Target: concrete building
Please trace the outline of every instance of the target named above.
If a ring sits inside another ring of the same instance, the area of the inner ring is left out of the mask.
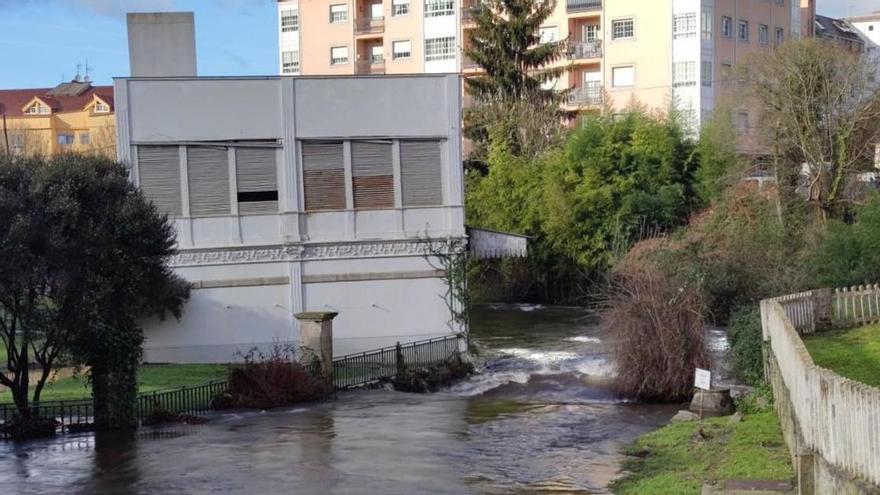
[[[635,0],[624,2],[593,0],[560,0],[539,34],[546,41],[567,40],[567,59],[559,63],[571,68],[554,86],[572,90],[569,109],[597,108],[607,93],[612,107],[623,108],[634,98],[652,108],[668,108],[673,100],[697,129],[703,116],[713,109],[718,95],[715,82],[724,80],[726,72],[750,52],[768,48],[802,34],[801,16],[815,11],[813,0]],[[314,0],[278,0],[279,69],[282,74],[354,74],[444,72],[479,73],[479,69],[461,53],[473,23],[471,0]]]
[[[250,348],[299,341],[298,324],[293,315],[302,311],[338,311],[334,324],[334,350],[338,355],[466,331],[451,315],[445,279],[432,254],[444,241],[466,242],[460,150],[460,81],[458,75],[274,77],[198,77],[194,74],[156,77],[142,76],[116,79],[119,159],[131,165],[131,178],[161,210],[170,215],[178,232],[178,253],[172,262],[174,271],[192,283],[194,288],[181,320],[145,321],[145,360],[155,362],[229,361]],[[525,239],[484,232],[484,254],[525,253]],[[151,53],[152,36],[132,40],[131,53]],[[162,29],[188,29],[170,23]],[[479,242],[471,241],[470,250],[479,250]]]
[[[0,90],[0,152],[8,148],[15,154],[54,154],[71,151],[94,152],[110,155],[115,154],[115,122],[113,90],[112,86],[94,86],[86,78],[77,76],[73,81],[62,83],[52,88]]]
[[[852,53],[861,54],[866,52],[866,40],[855,26],[847,20],[843,19],[838,19],[820,15],[815,15],[815,36],[820,39],[829,41],[837,44],[843,49]],[[871,28],[871,23],[867,23],[867,27]]]

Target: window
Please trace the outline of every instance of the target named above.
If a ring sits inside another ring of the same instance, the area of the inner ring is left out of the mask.
[[[774,0],[776,4],[776,5],[783,6],[784,6],[785,0]]]
[[[80,145],[90,145],[90,135],[88,132],[84,132],[79,134],[79,141]]]
[[[769,30],[768,26],[763,24],[759,24],[758,32],[759,38],[758,40],[760,45],[767,45],[769,42]]]
[[[552,43],[558,40],[558,26],[545,26],[539,28],[539,43],[543,44],[548,43]]]
[[[376,64],[384,62],[384,52],[383,45],[379,44],[377,45],[373,45],[370,50],[370,59],[371,63]]]
[[[50,114],[50,108],[46,105],[41,102],[37,101],[31,106],[26,109],[25,114],[28,115],[43,115]]]
[[[441,37],[439,38],[431,38],[425,40],[425,61],[434,61],[454,59],[455,57],[455,37]]]
[[[70,133],[59,133],[57,136],[57,141],[59,145],[64,146],[71,145],[75,142],[74,138],[74,134]]]
[[[302,147],[304,198],[306,211],[344,209],[346,205],[346,197],[343,142],[303,142]]]
[[[299,30],[298,17],[298,9],[285,9],[281,11],[281,32],[291,32]],[[331,12],[331,22],[333,22],[332,19],[332,9]]]
[[[869,31],[873,31],[874,29],[874,25],[869,25],[868,28]]]
[[[336,4],[330,6],[330,23],[338,23],[347,21],[348,5],[346,4]]]
[[[599,28],[599,24],[588,24],[582,26],[582,31],[581,33],[582,37],[582,41],[593,41],[598,39]]]
[[[109,113],[110,111],[110,106],[105,103],[99,100],[97,100],[95,105],[94,112],[97,113]]]
[[[634,37],[634,18],[629,18],[625,19],[612,20],[612,40],[625,39],[629,39]]]
[[[342,46],[338,47],[331,47],[331,65],[340,65],[348,63],[348,46]]]
[[[190,210],[191,217],[206,216],[231,215],[229,177],[229,161],[228,152],[225,147],[205,146],[188,146],[186,149]]]
[[[695,13],[689,13],[685,14],[673,15],[673,39],[691,38],[696,36],[697,26],[697,17]]]
[[[299,53],[298,51],[282,51],[282,74],[294,74],[298,73],[300,68]]]
[[[741,19],[738,23],[738,38],[740,41],[747,42],[749,41],[749,22]]]
[[[701,85],[704,87],[712,87],[713,71],[713,63],[710,61],[701,61]]]
[[[278,211],[278,187],[276,159],[276,148],[236,148],[235,155],[237,198],[240,213],[261,213]]]
[[[732,27],[732,18],[724,16],[726,17],[722,17],[722,35],[727,38],[733,38]]]
[[[399,16],[408,14],[410,6],[409,0],[392,0],[392,16]]]
[[[394,41],[392,44],[392,54],[394,60],[398,59],[407,58],[411,57],[411,41],[406,40],[404,41]]]
[[[151,201],[160,212],[173,216],[180,216],[182,212],[179,146],[137,146],[137,157],[138,184],[145,197]]]
[[[433,17],[454,15],[454,0],[425,0],[425,17]]]
[[[685,62],[677,62],[673,64],[673,87],[696,86],[696,62],[690,61]]]
[[[351,146],[352,172],[354,208],[394,208],[394,184],[392,154],[392,141],[352,141]]]
[[[440,140],[414,140],[400,142],[400,156],[402,195],[403,207],[424,206],[438,206],[443,204],[441,172],[441,155]]]
[[[713,23],[712,8],[706,8],[701,11],[701,34],[703,40],[708,40],[712,39]]]
[[[778,27],[775,30],[776,45],[780,45],[784,42],[785,36],[784,32],[784,28]]]
[[[633,86],[635,77],[634,66],[623,66],[612,68],[612,87],[626,87]]]

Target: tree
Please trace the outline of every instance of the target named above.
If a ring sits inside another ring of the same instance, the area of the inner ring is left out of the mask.
[[[851,200],[844,194],[847,178],[851,173],[871,166],[880,133],[880,93],[871,75],[873,68],[858,55],[843,50],[835,44],[813,39],[785,43],[774,50],[763,51],[751,55],[740,69],[740,80],[747,97],[758,103],[766,129],[763,133],[773,151],[780,187],[780,196],[792,197],[803,167],[807,180],[808,200],[820,213],[822,218],[840,217],[846,213],[846,204]]]
[[[473,12],[476,28],[470,31],[464,53],[485,71],[484,75],[470,77],[465,80],[468,92],[479,101],[501,100],[514,101],[537,95],[541,100],[560,103],[564,96],[556,90],[542,88],[542,84],[558,79],[565,71],[564,67],[547,67],[560,59],[564,52],[564,42],[558,41],[541,43],[539,28],[554,10],[555,1],[533,0],[486,0]]]
[[[10,388],[21,417],[30,416],[29,403],[38,403],[47,378],[64,358],[89,367],[96,407],[96,423],[101,427],[122,427],[132,425],[137,365],[141,355],[142,334],[136,323],[141,318],[170,312],[178,318],[189,291],[187,284],[172,273],[165,263],[174,252],[175,236],[172,225],[128,180],[124,166],[103,157],[67,154],[51,158],[0,157],[0,338],[7,351],[6,374],[0,374],[0,384]],[[28,372],[34,362],[42,371],[30,398]]]

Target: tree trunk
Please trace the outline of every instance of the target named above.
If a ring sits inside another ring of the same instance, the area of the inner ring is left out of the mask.
[[[125,369],[112,369],[104,365],[94,365],[91,370],[91,375],[95,422],[96,430],[115,430],[137,428],[136,406],[137,402],[137,382],[136,365]]]

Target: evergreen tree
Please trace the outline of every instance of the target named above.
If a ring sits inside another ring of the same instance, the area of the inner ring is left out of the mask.
[[[469,32],[465,54],[483,69],[485,74],[466,78],[467,91],[480,102],[497,100],[514,101],[536,97],[541,101],[557,104],[562,102],[566,92],[541,88],[542,84],[560,78],[566,69],[562,66],[548,67],[554,62],[562,58],[564,54],[564,41],[540,43],[539,28],[552,13],[555,6],[555,0],[485,0],[473,12],[476,28]]]

